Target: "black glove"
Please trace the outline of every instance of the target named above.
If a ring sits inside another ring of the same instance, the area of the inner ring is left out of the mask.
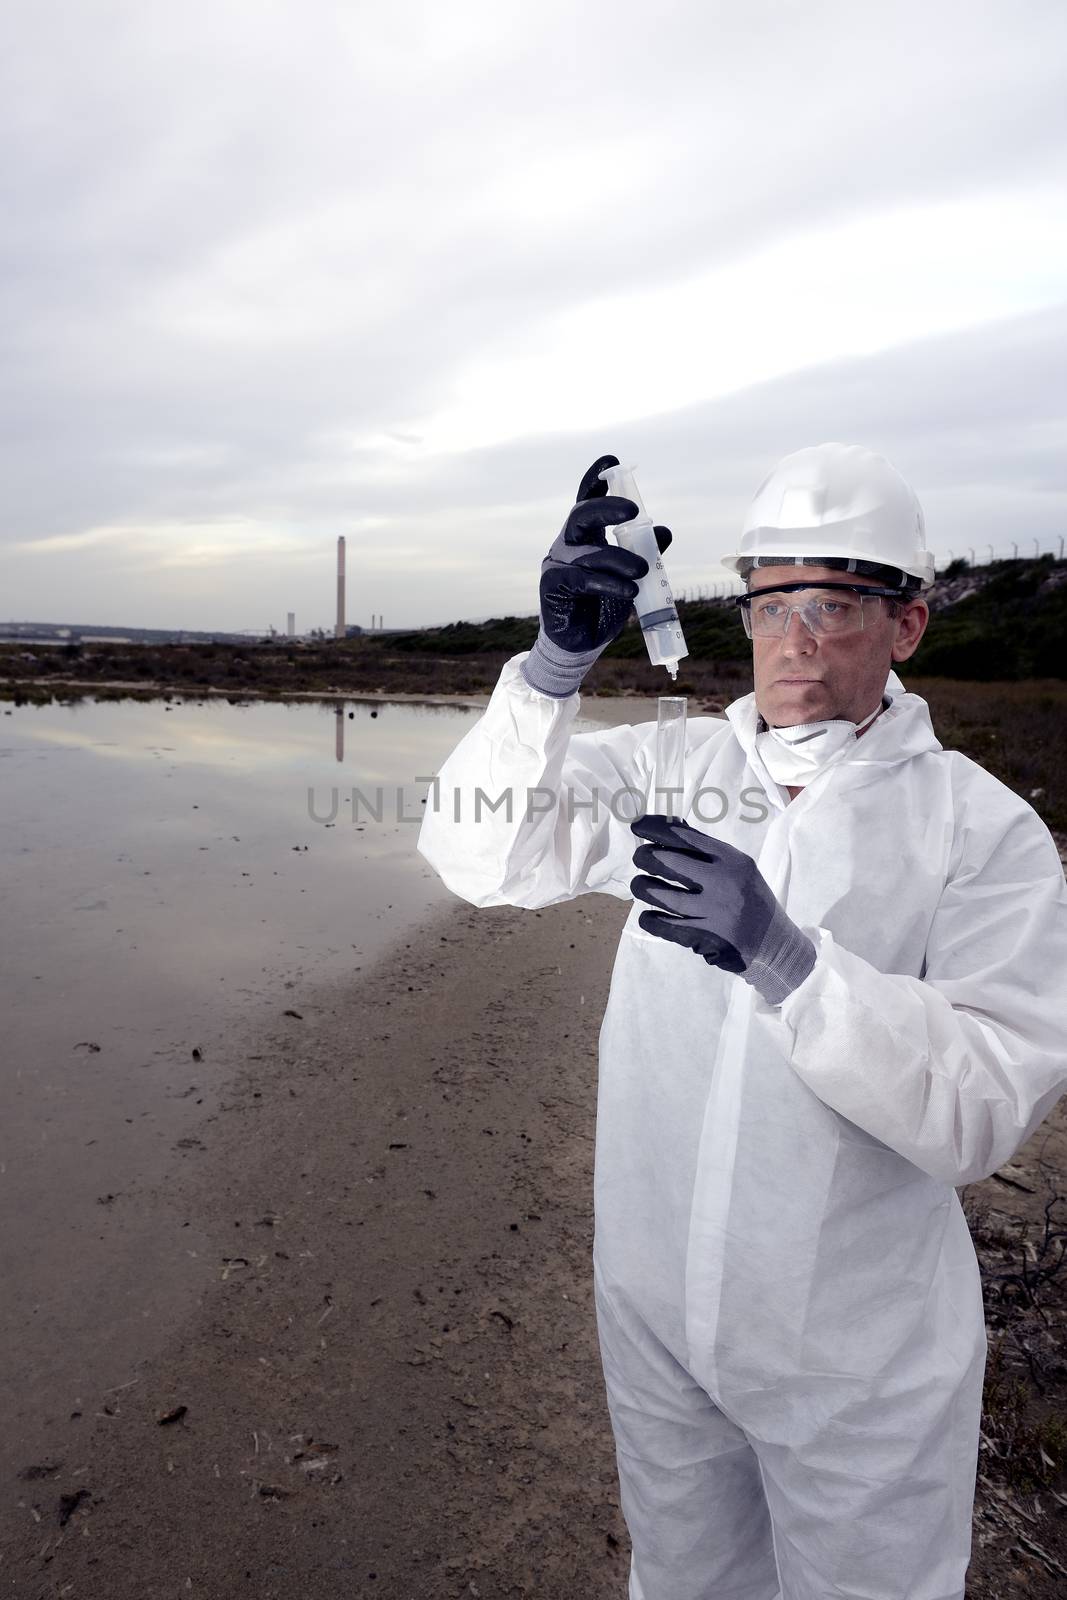
[[[682,945],[703,956],[708,963],[744,977],[771,1005],[778,1005],[804,980],[817,960],[814,942],[792,922],[762,875],[755,861],[746,853],[675,818],[650,813],[631,824],[631,832],[644,841],[633,854],[634,865],[650,876],[637,876],[630,882],[634,897],[658,909],[641,913],[638,923],[644,931]]]
[[[606,529],[634,518],[638,508],[631,500],[608,495],[600,472],[619,463],[614,455],[599,458],[584,474],[579,487],[577,501],[543,563],[540,584],[540,631],[531,653],[522,666],[523,676],[533,689],[555,698],[566,698],[578,688],[590,666],[625,626],[637,591],[637,580],[646,575],[649,566],[643,558],[607,542]],[[661,554],[673,538],[668,528],[655,527],[655,535]]]

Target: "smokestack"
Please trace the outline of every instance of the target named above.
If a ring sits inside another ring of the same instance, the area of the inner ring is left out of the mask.
[[[295,636],[295,612],[287,612],[287,635],[291,638]]]
[[[335,638],[341,639],[345,638],[345,536],[339,536],[337,543],[337,618],[335,626]]]

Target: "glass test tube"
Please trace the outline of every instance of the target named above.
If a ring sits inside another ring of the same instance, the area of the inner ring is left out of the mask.
[[[655,762],[647,805],[647,814],[674,816],[683,820],[685,772],[684,768],[687,697],[681,696],[658,697],[658,708]],[[649,908],[641,906],[636,913],[634,924],[627,929],[630,935],[639,939],[662,945],[662,939],[641,928],[637,919],[642,911]]]
[[[684,814],[685,750],[687,696],[666,696],[658,698],[658,712],[652,812],[682,819]]]

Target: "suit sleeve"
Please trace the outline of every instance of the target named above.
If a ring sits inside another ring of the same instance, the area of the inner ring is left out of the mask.
[[[629,900],[634,842],[628,822],[644,813],[655,734],[655,724],[573,733],[580,697],[556,700],[532,690],[520,673],[524,653],[507,662],[485,713],[443,765],[431,793],[417,848],[453,892],[477,906],[506,904],[529,908],[546,906],[590,892],[604,892]]]
[[[1009,1161],[1067,1090],[1067,888],[1055,843],[1035,812],[1016,809],[994,840],[962,861],[944,889],[932,922],[923,978],[883,973],[838,944],[826,929],[808,928],[818,954],[811,973],[780,1007],[793,1069],[824,1103],[931,1175],[956,1187],[981,1180]]]

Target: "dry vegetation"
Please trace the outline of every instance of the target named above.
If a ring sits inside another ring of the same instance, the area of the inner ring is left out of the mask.
[[[1059,1163],[1034,1160],[1038,1184],[1002,1175],[960,1193],[981,1269],[988,1344],[974,1527],[974,1551],[968,1585],[969,1600],[998,1600],[1022,1581],[1035,1600],[1054,1600],[1067,1573],[1067,1424],[1062,1403],[1067,1379],[1067,1276],[1063,1266],[1067,1244],[1067,1185]],[[998,1183],[1034,1193],[1030,1214],[1005,1218],[992,1203]]]

